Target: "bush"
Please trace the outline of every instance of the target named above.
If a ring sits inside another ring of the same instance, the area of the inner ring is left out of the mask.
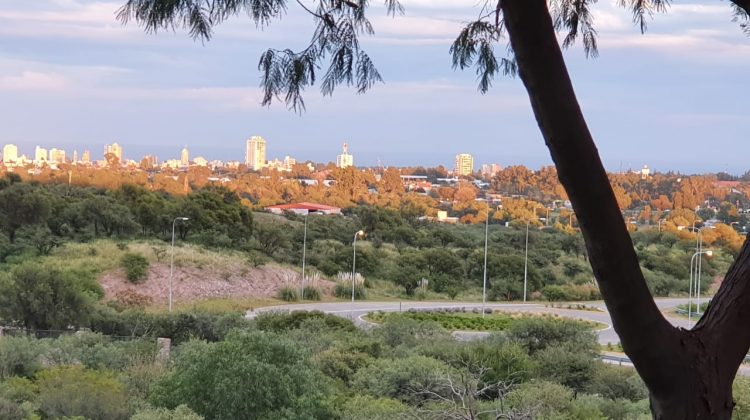
[[[0,396],[0,419],[7,420],[23,420],[27,418],[28,413],[22,408],[20,404]]]
[[[233,335],[218,343],[190,346],[176,355],[174,373],[158,383],[154,388],[152,399],[155,404],[167,407],[176,407],[183,403],[207,419],[240,419],[249,417],[263,419],[288,418],[332,418],[335,414],[329,409],[328,390],[325,379],[320,372],[313,368],[296,343],[286,338],[270,333],[255,332],[250,334]]]
[[[149,261],[141,254],[127,252],[129,253],[124,254],[121,260],[121,264],[125,271],[126,277],[128,281],[134,284],[142,283],[147,278],[149,265]]]
[[[352,295],[352,291],[351,284],[345,283],[337,283],[334,289],[334,296],[344,299],[351,299]],[[356,285],[354,291],[355,299],[362,300],[366,299],[366,288],[362,285]]]
[[[605,398],[613,400],[624,399],[632,401],[638,401],[648,397],[648,391],[641,379],[631,368],[614,366],[603,364],[597,364],[594,374],[586,390],[587,393],[596,394],[600,395]]]
[[[355,351],[346,351],[339,349],[330,349],[315,355],[315,361],[319,369],[326,375],[332,378],[341,380],[345,383],[349,383],[355,373],[362,368],[370,364],[373,359],[367,354]]]
[[[321,289],[313,286],[304,286],[302,296],[303,300],[309,300],[320,301],[322,298],[322,294]]]
[[[29,377],[34,375],[41,367],[39,360],[40,354],[45,351],[46,347],[38,340],[30,337],[8,337],[0,338],[0,380],[15,376]]]
[[[86,369],[79,366],[53,368],[42,372],[37,375],[37,381],[39,388],[39,410],[48,418],[81,416],[93,420],[111,420],[128,419],[130,415],[124,386],[110,374]]]
[[[193,338],[212,342],[222,340],[231,330],[248,328],[250,324],[241,313],[213,314],[204,312],[184,313],[149,313],[139,310],[127,310],[119,313],[109,307],[102,307],[93,315],[90,324],[91,331],[102,333],[106,335],[136,337],[170,337],[175,345]]]
[[[152,304],[153,300],[150,296],[138,293],[134,290],[127,289],[118,292],[109,304],[117,310],[122,311],[128,309],[142,309]]]
[[[550,301],[579,301],[598,300],[602,298],[598,288],[594,285],[590,284],[583,284],[579,285],[571,284],[567,284],[563,285],[553,285],[545,286],[541,291],[545,298]]]
[[[562,346],[553,346],[540,351],[535,354],[537,377],[550,380],[570,388],[577,392],[581,392],[588,386],[595,374],[595,357],[592,353],[577,351],[571,351]]]
[[[573,393],[567,388],[561,385],[545,381],[534,381],[525,383],[516,388],[507,395],[507,401],[514,411],[518,413],[525,413],[523,418],[548,419],[566,418],[562,415],[570,407],[573,397]]]
[[[541,317],[527,317],[518,319],[512,323],[508,331],[508,337],[513,341],[521,345],[531,355],[550,347],[566,346],[571,350],[576,349],[589,352],[595,352],[598,348],[597,336],[589,326],[579,321],[567,319],[560,319]]]
[[[436,383],[436,379],[449,378],[453,370],[447,365],[435,359],[423,356],[410,356],[405,358],[393,359],[379,359],[369,366],[359,370],[354,376],[352,383],[352,387],[360,392],[379,398],[392,398],[409,403],[417,403],[429,398],[424,392],[443,392],[442,386]]]
[[[290,313],[274,312],[266,312],[259,315],[255,318],[255,322],[258,329],[262,331],[282,332],[300,328],[305,323],[311,320],[319,320],[323,322],[327,328],[333,330],[356,331],[356,328],[352,322],[346,319],[319,311],[294,311]]]
[[[279,299],[288,302],[295,302],[299,300],[299,297],[296,288],[292,287],[283,287],[278,291],[277,296]]]
[[[187,405],[179,405],[173,411],[165,408],[148,408],[138,411],[130,420],[202,420],[205,418],[193,412]]]

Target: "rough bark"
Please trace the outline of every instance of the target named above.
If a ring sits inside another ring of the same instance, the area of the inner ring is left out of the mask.
[[[736,370],[750,343],[748,325],[750,293],[746,281],[750,271],[750,248],[746,245],[715,301],[718,300],[695,331],[686,332],[673,327],[660,313],[648,290],[616,199],[577,100],[555,33],[546,0],[502,0],[500,4],[521,78],[527,90],[536,119],[558,171],[558,175],[572,202],[585,240],[594,273],[624,349],[649,388],[654,417],[662,419],[703,418],[731,418],[731,386]],[[742,336],[725,358],[724,350],[733,337]],[[712,324],[711,331],[704,332],[703,324]]]

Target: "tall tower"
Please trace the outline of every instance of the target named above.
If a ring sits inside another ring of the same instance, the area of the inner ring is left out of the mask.
[[[188,167],[190,162],[189,157],[189,152],[186,145],[182,150],[181,152],[180,159],[180,165],[183,167]]]
[[[4,164],[8,165],[9,164],[16,163],[18,160],[18,147],[14,144],[8,144],[3,147],[3,156],[2,160]]]
[[[116,156],[121,163],[123,160],[123,149],[118,143],[114,143],[110,145],[105,145],[104,152],[105,157],[108,153],[110,153]]]
[[[81,162],[84,164],[89,164],[91,161],[90,155],[90,151],[88,150],[84,150],[82,156]]]
[[[455,158],[455,176],[468,176],[472,174],[474,170],[474,160],[472,155],[463,153],[464,154],[457,154]]]
[[[48,153],[47,149],[36,146],[35,150],[35,154],[34,163],[40,165],[48,162]]]
[[[253,170],[260,170],[266,166],[266,140],[259,136],[252,136],[246,143],[246,155],[245,162],[248,167]]]
[[[72,159],[72,163],[75,164],[78,162],[78,154],[77,150],[78,149],[74,150]]]
[[[336,166],[340,168],[345,168],[353,166],[353,156],[349,152],[348,147],[348,143],[344,143],[342,149],[342,154],[338,155],[336,161]]]

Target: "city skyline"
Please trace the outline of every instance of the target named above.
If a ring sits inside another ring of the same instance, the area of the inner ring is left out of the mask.
[[[379,159],[386,165],[452,165],[456,139],[461,139],[461,149],[484,161],[535,167],[551,164],[519,79],[499,77],[487,95],[478,94],[474,72],[452,72],[448,50],[462,23],[475,15],[475,1],[437,2],[407,1],[407,16],[393,20],[379,15],[382,9],[372,8],[375,35],[362,40],[387,83],[362,96],[343,88],[327,99],[311,88],[307,95],[307,112],[299,116],[276,102],[269,108],[261,107],[256,71],[258,55],[267,48],[291,46],[310,36],[296,7],[290,9],[288,18],[260,33],[245,16],[228,21],[205,46],[194,42],[182,31],[149,35],[133,25],[123,27],[113,18],[122,1],[52,0],[27,1],[7,0],[0,7],[3,36],[0,47],[0,110],[6,118],[0,133],[0,143],[14,143],[25,149],[38,145],[72,150],[95,150],[116,139],[138,156],[149,154],[174,157],[174,151],[189,143],[192,153],[227,160],[236,154],[236,143],[252,129],[279,144],[278,156],[293,155],[316,161],[333,161],[327,151],[339,149],[342,139],[350,139],[356,146],[359,165],[376,166]],[[746,96],[739,93],[735,82],[745,75],[744,61],[750,54],[746,39],[723,3],[709,6],[688,2],[672,6],[668,14],[655,16],[644,36],[633,26],[628,12],[610,2],[599,2],[593,11],[600,37],[601,57],[586,61],[579,45],[566,53],[570,71],[605,165],[613,171],[650,162],[654,168],[692,173],[726,171],[738,175],[748,169],[741,153],[732,153],[744,140]]]

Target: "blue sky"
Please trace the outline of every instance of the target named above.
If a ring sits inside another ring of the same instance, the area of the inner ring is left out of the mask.
[[[478,94],[474,72],[452,71],[448,49],[463,23],[478,14],[478,0],[405,0],[406,17],[388,18],[380,7],[370,11],[376,34],[361,41],[387,82],[362,96],[342,87],[332,98],[323,98],[315,88],[306,93],[307,112],[301,115],[288,111],[283,103],[261,108],[257,61],[264,48],[302,48],[311,33],[311,21],[291,2],[288,16],[261,33],[246,17],[235,18],[218,28],[213,39],[204,45],[180,31],[150,35],[133,25],[122,27],[113,16],[123,1],[52,0],[1,0],[0,15],[0,144],[17,143],[23,153],[32,154],[35,145],[92,151],[93,157],[99,158],[104,144],[117,141],[124,146],[126,157],[136,159],[151,152],[163,159],[176,158],[183,145],[210,159],[242,159],[244,140],[254,134],[267,138],[269,159],[290,154],[301,160],[334,161],[342,142],[347,141],[358,165],[419,165],[451,165],[455,153],[474,153],[476,163],[524,164],[533,167],[551,163],[519,79],[499,77],[488,95]],[[747,134],[750,121],[747,75],[750,70],[750,39],[742,34],[726,2],[679,3],[672,6],[669,14],[655,16],[644,36],[632,25],[628,11],[618,8],[613,0],[600,0],[595,7],[595,22],[599,32],[600,58],[588,61],[578,46],[565,53],[577,92],[606,166],[612,170],[649,165],[659,171],[676,170],[685,172],[726,171],[739,174],[749,169]]]

